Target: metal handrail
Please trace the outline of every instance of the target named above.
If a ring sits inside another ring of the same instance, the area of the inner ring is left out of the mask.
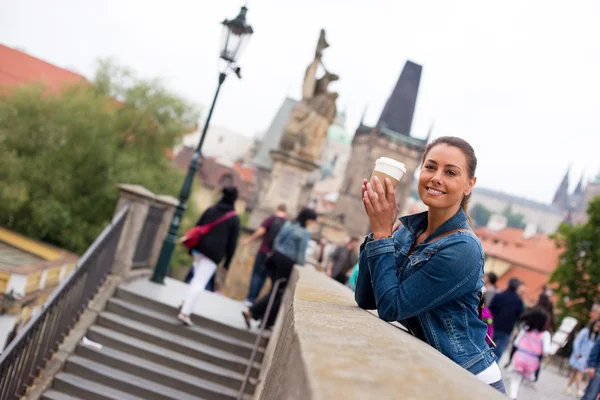
[[[252,351],[238,395],[237,400],[242,400],[244,396],[246,387],[251,373],[256,355],[260,346],[260,342],[263,336],[263,334],[270,316],[275,298],[277,295],[280,285],[288,280],[285,278],[280,278],[274,282],[267,306],[266,311],[262,319],[260,328],[254,343]]]
[[[130,206],[126,205],[116,215],[79,260],[73,272],[55,289],[38,314],[30,319],[0,356],[0,399],[11,399],[20,398],[45,366],[75,323],[110,271],[128,211]]]

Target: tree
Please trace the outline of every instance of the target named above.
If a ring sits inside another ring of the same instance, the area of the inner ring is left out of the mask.
[[[507,206],[503,213],[503,214],[507,219],[507,226],[519,229],[523,229],[526,227],[525,220],[524,222],[525,217],[521,214],[516,214],[512,212],[512,206],[510,205],[508,206]]]
[[[492,213],[485,207],[479,203],[476,203],[473,207],[470,212],[470,216],[477,226],[487,226],[490,217]]]
[[[136,78],[133,73],[108,61],[100,61],[95,82],[66,87],[58,93],[52,93],[40,85],[27,85],[0,96],[0,216],[0,224],[30,237],[82,254],[112,217],[118,194],[115,185],[119,183],[139,184],[156,193],[176,195],[183,180],[183,173],[173,168],[165,152],[196,124],[198,114],[195,108],[169,91],[157,80],[147,81]]]
[[[561,257],[559,265],[551,276],[551,281],[558,285],[556,291],[558,299],[558,307],[561,311],[561,317],[572,316],[583,322],[587,321],[592,305],[600,299],[600,196],[592,200],[588,205],[588,223],[574,226],[565,223],[561,224],[557,232],[553,237],[559,247],[566,249]]]

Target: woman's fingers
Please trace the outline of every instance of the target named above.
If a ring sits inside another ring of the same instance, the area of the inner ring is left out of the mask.
[[[386,192],[387,190],[386,196],[388,203],[395,204],[396,204],[395,195],[395,190],[389,178],[385,178]]]
[[[379,200],[380,199],[373,189],[371,183],[367,183],[367,195],[370,201],[372,207],[374,211],[379,211],[380,207]]]
[[[363,193],[363,203],[365,207],[365,210],[368,216],[372,215],[374,211],[373,207],[368,190],[364,192]]]
[[[386,199],[384,187],[383,187],[382,183],[376,175],[373,180],[374,186],[374,190],[377,194],[379,199],[383,199],[382,200]]]

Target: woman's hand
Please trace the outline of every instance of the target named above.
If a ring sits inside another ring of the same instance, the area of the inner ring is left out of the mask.
[[[367,214],[369,218],[374,239],[380,239],[391,235],[393,226],[396,220],[399,210],[396,202],[394,189],[389,178],[384,179],[387,190],[387,195],[378,177],[374,177],[373,182],[375,187],[373,187],[369,181],[365,179],[362,187],[363,203]]]

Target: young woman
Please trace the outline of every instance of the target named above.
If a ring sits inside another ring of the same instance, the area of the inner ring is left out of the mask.
[[[581,330],[577,336],[573,344],[573,351],[569,359],[569,363],[571,370],[565,393],[572,395],[571,386],[575,381],[576,395],[581,398],[584,394],[582,387],[582,379],[586,369],[586,364],[591,350],[600,332],[600,319],[592,322]]]
[[[310,234],[307,228],[316,222],[317,216],[314,210],[305,207],[299,214],[295,222],[286,222],[281,228],[275,239],[273,247],[273,252],[268,258],[266,262],[266,268],[270,278],[272,287],[276,281],[282,278],[287,279],[284,283],[280,285],[273,304],[271,312],[266,324],[267,328],[271,327],[275,321],[287,283],[293,269],[294,265],[304,265],[307,246],[310,239]],[[265,315],[271,292],[260,299],[251,307],[242,312],[246,324],[250,329],[250,319],[262,320]]]
[[[196,301],[216,272],[218,264],[224,259],[224,268],[228,269],[235,252],[240,229],[240,219],[235,213],[234,206],[239,193],[235,187],[225,187],[222,191],[223,196],[217,204],[210,207],[203,213],[196,225],[201,226],[221,219],[220,223],[216,225],[205,235],[201,238],[197,244],[190,252],[193,258],[193,276],[189,285],[189,289],[177,318],[184,324],[188,326],[193,326],[190,316],[193,311]]]
[[[381,320],[401,322],[417,337],[434,347],[452,360],[477,376],[480,380],[504,393],[504,387],[494,350],[486,343],[487,324],[480,320],[478,307],[483,283],[484,256],[481,244],[470,228],[466,211],[471,192],[476,182],[475,173],[477,162],[473,148],[464,140],[454,137],[441,137],[428,145],[424,154],[418,185],[419,195],[428,208],[426,212],[400,218],[400,227],[392,234],[398,210],[393,187],[388,179],[384,182],[374,179],[374,187],[365,179],[362,188],[364,205],[369,218],[372,231],[361,247],[360,265],[355,295],[358,305],[365,309],[377,309]],[[382,186],[387,185],[387,195]]]

